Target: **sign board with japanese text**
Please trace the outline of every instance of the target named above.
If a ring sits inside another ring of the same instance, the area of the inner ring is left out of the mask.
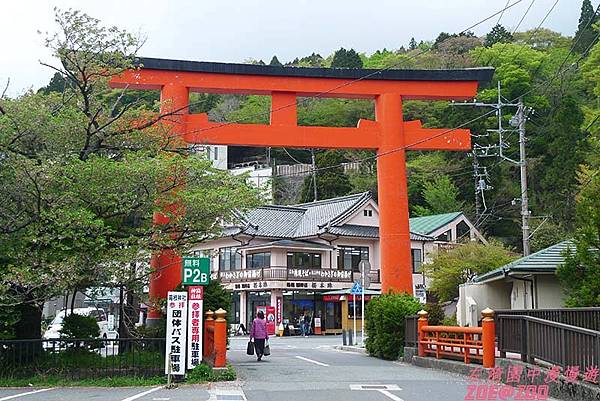
[[[183,265],[182,274],[182,285],[198,285],[205,286],[209,284],[211,275],[210,268],[210,258],[204,257],[183,257],[182,260]]]
[[[166,343],[165,374],[169,374],[169,364],[171,364],[171,373],[174,375],[184,375],[186,368],[186,337],[188,296],[187,292],[181,292],[169,291],[167,297],[167,322]]]
[[[203,303],[204,287],[200,286],[190,286],[188,289],[189,300],[188,305],[188,318],[189,322],[188,327],[188,345],[187,349],[188,353],[187,366],[188,369],[193,369],[202,362],[203,328]]]

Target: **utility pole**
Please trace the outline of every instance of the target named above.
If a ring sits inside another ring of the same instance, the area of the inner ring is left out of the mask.
[[[523,102],[520,96],[518,104],[517,119],[518,123],[520,158],[519,162],[520,170],[521,192],[521,205],[522,225],[523,247],[523,255],[527,257],[530,253],[529,238],[530,238],[529,231],[529,221],[530,213],[528,207],[527,180],[527,165],[525,143],[526,143],[525,130],[525,115]]]
[[[498,144],[484,147],[474,144],[473,151],[474,160],[473,165],[476,184],[476,210],[479,211],[481,207],[478,195],[480,191],[485,208],[485,200],[483,197],[483,190],[491,188],[485,186],[485,182],[481,176],[487,177],[487,171],[483,175],[478,172],[479,167],[477,159],[477,151],[480,150],[486,152],[478,156],[483,157],[496,156],[520,167],[520,182],[521,192],[520,197],[512,202],[520,201],[521,205],[523,254],[525,256],[530,255],[530,248],[529,244],[530,234],[529,222],[530,214],[528,207],[527,180],[527,174],[526,169],[527,165],[525,145],[526,147],[525,124],[526,120],[525,109],[522,98],[519,98],[518,103],[504,103],[502,99],[500,82],[498,82],[498,92],[497,103],[469,102],[471,103],[452,103],[455,105],[466,105],[478,107],[490,107],[496,109],[496,114],[498,121],[498,128],[487,130],[498,134]],[[505,150],[511,146],[506,140],[505,134],[515,130],[505,129],[502,125],[502,107],[517,107],[517,113],[510,119],[510,125],[517,128],[519,135],[519,145],[520,155],[519,160],[515,160],[507,156]],[[499,152],[490,155],[489,152],[496,150]]]
[[[313,187],[314,197],[314,201],[317,201],[318,199],[317,183],[316,178],[316,165],[314,149],[311,148],[311,153],[312,173]]]
[[[481,208],[479,196],[480,181],[479,174],[479,166],[477,156],[477,152],[475,151],[473,153],[474,184],[475,192],[475,203],[476,217],[476,221],[479,221],[481,212]]]

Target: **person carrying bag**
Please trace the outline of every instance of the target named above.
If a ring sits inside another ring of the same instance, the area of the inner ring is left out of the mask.
[[[262,311],[258,311],[257,316],[252,323],[250,334],[250,341],[254,341],[254,346],[256,353],[257,361],[261,361],[263,355],[265,355],[265,342],[268,341],[267,327],[266,322],[264,318],[264,314]],[[269,349],[269,355],[270,353],[270,347]]]

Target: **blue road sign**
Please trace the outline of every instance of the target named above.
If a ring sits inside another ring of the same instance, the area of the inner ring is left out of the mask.
[[[357,295],[362,293],[362,288],[360,284],[360,281],[356,281],[353,286],[351,290],[351,294]]]

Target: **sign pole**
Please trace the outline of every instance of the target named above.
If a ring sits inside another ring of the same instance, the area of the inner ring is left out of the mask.
[[[364,348],[364,341],[365,319],[365,271],[364,267],[361,271],[361,285],[362,289],[361,300],[361,312],[362,310],[361,317],[361,342],[360,346]]]
[[[357,332],[356,313],[356,295],[357,294],[353,293],[353,327],[354,333],[353,344],[351,345],[356,345],[357,340],[356,339]]]

